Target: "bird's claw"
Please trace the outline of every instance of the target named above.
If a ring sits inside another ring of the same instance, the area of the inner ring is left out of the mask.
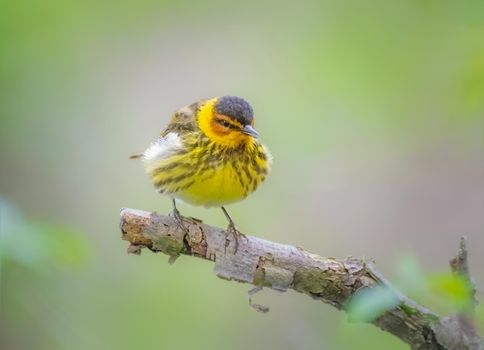
[[[185,227],[184,223],[184,219],[183,217],[178,210],[179,209],[174,208],[172,212],[172,214],[179,228],[183,230],[186,233],[188,233],[188,229]]]
[[[230,242],[228,238],[231,234],[234,238],[234,254],[236,254],[238,250],[239,244],[239,238],[244,238],[247,242],[248,240],[247,236],[236,229],[234,224],[230,222],[225,232],[225,242],[224,249],[226,254],[226,249]]]

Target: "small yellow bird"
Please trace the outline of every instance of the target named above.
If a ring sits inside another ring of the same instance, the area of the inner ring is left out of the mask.
[[[220,206],[229,222],[225,235],[233,234],[236,253],[239,237],[244,235],[237,230],[224,205],[242,200],[257,189],[258,185],[264,181],[270,169],[272,158],[268,149],[259,142],[258,134],[253,127],[254,120],[252,107],[243,98],[232,96],[223,96],[199,101],[176,111],[167,127],[143,154],[135,155],[130,158],[142,158],[146,170],[158,192],[168,195],[173,201],[173,216],[183,228],[182,218],[176,207],[175,198],[191,204],[209,207]]]

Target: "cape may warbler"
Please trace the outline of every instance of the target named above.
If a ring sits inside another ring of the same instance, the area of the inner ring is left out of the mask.
[[[237,251],[239,236],[243,235],[235,229],[234,224],[223,205],[241,200],[254,191],[270,171],[271,156],[267,148],[259,142],[258,135],[253,126],[254,122],[253,111],[250,105],[243,98],[232,96],[225,96],[200,101],[182,108],[175,112],[168,126],[143,154],[133,156],[133,158],[142,158],[147,172],[158,192],[166,194],[173,199],[173,215],[183,228],[183,221],[176,207],[175,198],[191,204],[209,207],[220,206],[229,222],[225,235],[234,235],[235,251]]]

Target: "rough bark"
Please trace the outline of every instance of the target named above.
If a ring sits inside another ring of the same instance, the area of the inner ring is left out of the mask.
[[[253,284],[255,288],[250,291],[250,295],[264,287],[285,291],[291,289],[308,295],[344,311],[348,301],[358,292],[365,288],[390,287],[390,283],[377,272],[372,262],[352,257],[338,259],[318,256],[298,247],[273,242],[250,236],[240,239],[237,251],[234,255],[234,241],[226,239],[224,230],[204,224],[199,220],[191,218],[184,218],[183,227],[171,216],[165,216],[133,209],[122,209],[120,225],[123,239],[130,242],[128,253],[139,253],[144,246],[154,252],[162,252],[168,255],[170,264],[181,254],[193,256],[213,261],[215,274],[220,278]],[[371,322],[383,330],[391,333],[410,345],[412,349],[482,350],[482,340],[474,330],[470,317],[462,315],[440,317],[417,303],[396,292],[398,299],[397,306],[384,312]],[[454,263],[456,271],[465,271],[465,275],[469,277],[465,245],[461,245],[461,249],[456,259],[464,262]],[[266,307],[250,303],[254,308],[263,312],[267,311]]]

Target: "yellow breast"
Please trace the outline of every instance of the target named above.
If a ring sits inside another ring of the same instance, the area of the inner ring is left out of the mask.
[[[189,151],[179,142],[174,142],[179,146],[177,150],[158,152],[163,156],[159,157],[153,156],[152,152],[148,152],[150,159],[145,158],[146,169],[158,191],[191,204],[205,206],[220,206],[241,200],[254,191],[265,178],[270,168],[271,160],[269,152],[263,145],[256,143],[238,151],[220,148],[215,145],[192,146]]]
[[[255,190],[255,188],[251,188],[251,184],[245,175],[241,176],[234,169],[230,164],[225,164],[220,166],[213,170],[207,170],[199,174],[192,185],[180,191],[171,193],[174,197],[195,205],[212,206],[220,206],[244,199],[247,195]],[[256,178],[257,185],[263,180]],[[251,176],[255,176],[254,172],[250,171]]]

